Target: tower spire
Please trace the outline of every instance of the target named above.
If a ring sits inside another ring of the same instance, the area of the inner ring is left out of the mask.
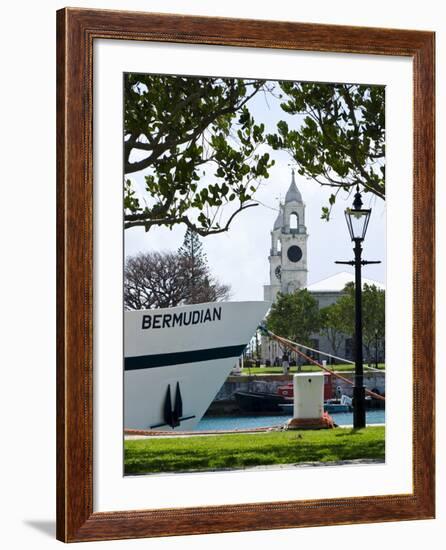
[[[302,203],[302,197],[300,192],[297,187],[295,180],[295,172],[294,167],[292,167],[291,174],[291,183],[285,197],[285,203],[291,202],[295,202]]]

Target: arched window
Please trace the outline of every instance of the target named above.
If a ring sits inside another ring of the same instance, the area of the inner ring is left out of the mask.
[[[282,248],[281,241],[282,240],[278,240],[277,243],[277,252],[280,253]]]
[[[297,213],[296,212],[292,212],[290,216],[290,230],[292,233],[296,233],[298,232],[299,224],[299,217]]]

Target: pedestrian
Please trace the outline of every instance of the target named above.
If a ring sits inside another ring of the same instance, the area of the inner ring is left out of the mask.
[[[289,357],[286,351],[283,355],[282,358],[282,362],[283,374],[287,375],[289,370]]]

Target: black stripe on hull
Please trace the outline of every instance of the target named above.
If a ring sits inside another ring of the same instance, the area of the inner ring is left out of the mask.
[[[154,368],[190,363],[202,362],[216,359],[231,358],[237,359],[243,352],[246,346],[245,343],[241,345],[231,346],[190,351],[162,354],[149,355],[132,357],[128,357],[124,359],[124,367],[126,371]]]

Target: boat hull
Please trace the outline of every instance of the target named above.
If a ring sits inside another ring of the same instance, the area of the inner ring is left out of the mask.
[[[160,430],[165,431],[175,430],[191,431],[204,414],[255,332],[270,306],[270,302],[226,302],[224,303],[198,304],[167,309],[132,311],[125,312],[124,360],[124,427],[130,429]]]
[[[247,412],[251,413],[256,412],[264,412],[268,413],[277,412],[281,412],[280,404],[287,403],[287,399],[277,394],[262,392],[248,392],[238,391],[234,393],[234,397],[239,408],[242,412]]]

